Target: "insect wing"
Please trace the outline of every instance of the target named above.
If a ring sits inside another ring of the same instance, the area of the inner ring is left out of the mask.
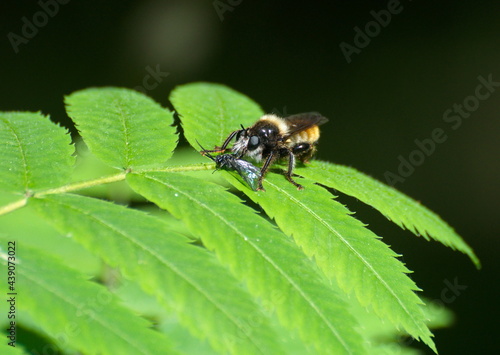
[[[248,185],[255,191],[258,189],[260,179],[261,175],[260,169],[256,167],[252,164],[244,160],[236,159],[233,165],[235,169]]]
[[[296,133],[307,129],[315,125],[320,125],[329,122],[327,118],[316,112],[312,112],[308,113],[302,113],[289,116],[284,118],[285,121],[287,121],[289,128],[288,137]]]
[[[231,154],[223,154],[215,157],[216,169],[217,170],[219,169],[229,171],[236,171],[249,186],[255,191],[258,189],[260,177],[261,177],[260,169],[256,167],[252,164],[246,161],[241,159],[237,159],[235,155]]]

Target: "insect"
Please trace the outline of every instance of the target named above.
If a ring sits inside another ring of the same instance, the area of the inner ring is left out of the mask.
[[[286,179],[299,189],[304,187],[293,180],[292,173],[297,159],[302,162],[308,162],[314,154],[319,137],[319,125],[326,123],[328,119],[316,112],[298,114],[282,118],[272,114],[263,115],[255,124],[248,128],[242,128],[231,133],[220,147],[216,146],[214,150],[204,151],[205,154],[209,152],[224,152],[229,149],[239,161],[244,156],[251,158],[257,162],[264,161],[258,183],[262,188],[262,180],[270,167],[277,160],[288,159],[288,168],[285,173]],[[236,141],[231,148],[226,148],[234,137]]]
[[[243,179],[254,191],[259,190],[263,190],[261,182],[261,173],[260,169],[256,167],[251,163],[241,159],[239,159],[233,154],[228,153],[224,154],[218,155],[214,157],[198,143],[202,150],[202,154],[207,156],[216,163],[216,170],[220,169],[229,171],[233,170],[237,172]]]

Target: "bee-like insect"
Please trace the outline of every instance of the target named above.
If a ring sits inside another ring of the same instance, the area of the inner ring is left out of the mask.
[[[254,191],[259,190],[263,190],[261,183],[261,173],[260,169],[256,167],[251,163],[241,159],[239,159],[233,154],[227,153],[218,155],[214,157],[206,150],[200,145],[202,149],[201,153],[209,158],[215,162],[216,166],[216,171],[220,169],[230,171],[232,170],[237,172],[243,179]]]
[[[319,125],[326,123],[328,119],[316,112],[298,114],[283,118],[270,114],[262,116],[253,126],[234,131],[227,138],[221,146],[206,152],[224,152],[229,149],[239,161],[244,156],[251,158],[257,162],[264,161],[258,183],[260,189],[262,189],[262,180],[270,167],[277,160],[288,159],[288,168],[285,174],[286,178],[300,190],[304,187],[293,180],[292,174],[296,159],[302,162],[308,162],[314,154],[319,137]],[[231,149],[227,148],[233,138],[237,138]]]

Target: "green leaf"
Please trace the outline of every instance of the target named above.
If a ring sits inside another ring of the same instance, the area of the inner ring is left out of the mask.
[[[75,139],[75,145],[77,156],[74,172],[72,178],[72,182],[77,183],[84,181],[91,181],[99,178],[116,174],[116,169],[105,164],[91,153],[86,145],[81,138]],[[83,195],[103,199],[118,201],[122,204],[136,202],[143,202],[145,201],[131,190],[124,180],[108,184],[100,184],[85,188],[78,192]]]
[[[172,92],[169,99],[180,114],[185,136],[188,141],[195,149],[199,149],[196,139],[207,149],[211,149],[216,145],[221,145],[231,132],[240,129],[241,124],[245,125],[255,122],[262,114],[262,108],[247,97],[225,86],[219,84],[205,83],[193,83],[176,87]],[[182,119],[185,115],[189,120]]]
[[[291,329],[297,329],[304,342],[314,345],[319,352],[326,350],[334,354],[353,353],[364,353],[364,343],[355,329],[356,324],[341,300],[320,276],[313,265],[291,241],[251,209],[241,204],[241,201],[218,185],[210,183],[181,174],[159,172],[155,173],[128,174],[127,179],[133,189],[158,205],[184,221],[192,233],[201,238],[208,249],[215,251],[220,259],[231,268],[238,277],[244,278],[251,292],[255,295],[263,298],[265,304],[273,305],[282,324]]]
[[[168,110],[162,107],[147,96],[129,89],[119,88],[92,88],[76,92],[65,98],[68,114],[75,122],[89,148],[94,155],[110,166],[121,169],[133,168],[162,163],[170,158],[177,143],[175,128],[171,126],[173,122],[173,114]]]
[[[165,341],[167,336],[180,338],[177,350],[205,352],[208,346],[202,339],[207,339],[214,350],[223,353],[253,354],[270,353],[368,353],[398,353],[411,352],[397,338],[407,332],[435,349],[429,328],[450,324],[450,315],[425,307],[415,293],[419,289],[408,277],[409,270],[398,260],[394,252],[360,222],[322,186],[338,189],[371,205],[402,227],[464,252],[479,266],[477,257],[467,244],[439,217],[404,195],[350,168],[319,162],[295,168],[307,189],[298,192],[283,176],[270,172],[263,183],[268,192],[253,192],[231,172],[209,173],[213,163],[197,164],[206,158],[190,150],[190,157],[180,153],[170,160],[177,139],[171,113],[143,95],[126,89],[104,88],[78,91],[66,99],[68,112],[75,120],[90,150],[102,163],[96,165],[92,156],[71,179],[79,182],[67,185],[73,162],[68,135],[42,115],[33,113],[0,113],[0,165],[8,168],[0,171],[0,215],[14,211],[28,204],[21,214],[13,212],[11,222],[3,216],[0,240],[13,235],[20,241],[19,287],[31,291],[27,301],[21,301],[18,316],[23,326],[52,336],[54,344],[64,344],[66,352],[100,353],[156,351],[157,337],[168,353],[173,346]],[[219,84],[197,83],[175,88],[170,97],[181,119],[187,141],[198,150],[197,138],[207,150],[221,145],[231,132],[253,124],[263,113],[259,106],[247,97]],[[96,256],[122,271],[128,288],[115,289],[109,307],[102,312],[99,304],[92,304],[88,313],[79,305],[101,290],[109,294],[105,288],[84,279],[83,272],[99,278],[101,270],[95,268]],[[143,201],[129,186],[173,215],[155,209],[155,216],[99,200],[67,194],[55,194],[118,181],[122,183],[117,194],[110,189],[90,192],[119,201]],[[266,220],[222,187],[205,180],[221,175],[234,186],[250,197],[273,221]],[[152,331],[148,322],[133,314],[146,314],[159,322],[170,319],[167,335]],[[61,235],[36,224],[31,215],[34,210],[60,231],[68,243],[57,243]],[[75,323],[80,332],[67,341],[60,341],[65,325]],[[91,260],[78,263],[73,259],[81,255]],[[16,227],[21,219],[29,221],[29,226]],[[115,168],[128,170],[111,176]],[[122,195],[125,183],[128,194]],[[364,325],[360,335],[358,323]]]
[[[168,340],[160,333],[149,329],[151,324],[145,320],[135,315],[121,305],[115,296],[102,286],[88,281],[77,271],[64,266],[54,258],[35,249],[23,246],[18,242],[16,246],[16,268],[17,282],[15,287],[16,297],[16,306],[21,310],[26,310],[51,337],[67,339],[70,345],[86,353],[117,354],[147,354],[172,353]],[[2,266],[6,268],[8,257],[7,252],[4,248],[0,253]]]
[[[49,116],[44,116],[40,113],[20,112],[2,112],[0,116],[0,189],[6,191],[24,193],[29,191],[54,187],[64,184],[69,181],[74,159],[71,155],[74,151],[71,141],[66,129],[51,122]]]
[[[49,225],[29,206],[28,206],[5,215],[0,216],[0,239],[3,234],[16,236],[16,240],[22,241],[22,246],[28,246],[59,258],[61,262],[90,276],[98,274],[102,268],[102,261],[79,244],[74,241],[70,234],[63,235],[50,225]]]
[[[327,191],[309,183],[305,191],[298,191],[281,176],[269,173],[264,183],[267,193],[256,193],[243,186],[228,174],[223,174],[237,187],[262,206],[268,215],[276,220],[277,224],[287,234],[292,236],[308,256],[314,257],[318,265],[329,277],[335,276],[343,290],[347,292],[355,291],[359,301],[365,306],[371,305],[377,314],[390,320],[396,325],[401,326],[415,338],[420,338],[435,350],[430,331],[425,324],[420,306],[421,302],[413,291],[419,288],[404,274],[410,271],[394,257],[398,256],[357,220],[353,218],[345,207],[333,200]],[[200,113],[196,105],[190,107],[181,105],[175,99],[171,101],[181,114],[186,136],[192,136],[191,141],[201,136],[193,122],[201,126],[210,122],[212,131],[225,131],[226,122],[233,122],[230,116],[225,115],[231,109],[224,107],[218,120],[212,120]],[[183,86],[183,96],[197,102],[206,101],[203,112],[213,112],[218,110],[220,106],[217,101],[206,99],[208,87],[198,83],[197,87]],[[239,106],[252,104],[251,100],[241,95],[239,102]],[[232,130],[237,129],[234,125]]]
[[[351,212],[341,204],[333,199],[329,192],[307,180],[299,180],[306,189],[299,191],[281,175],[268,174],[264,184],[266,192],[256,193],[238,183],[233,183],[255,202],[259,204],[286,234],[290,235],[309,257],[313,257],[318,265],[328,277],[334,277],[345,292],[354,292],[362,306],[371,306],[379,316],[392,322],[397,326],[401,326],[416,339],[420,338],[435,351],[435,347],[420,306],[422,303],[413,291],[419,290],[414,282],[405,274],[411,272],[397,259],[397,255],[372,232],[359,221],[351,216]],[[229,178],[232,183],[234,178]]]
[[[296,173],[326,186],[333,188],[358,199],[378,210],[389,219],[401,227],[407,228],[416,235],[422,235],[427,241],[431,238],[468,255],[475,264],[480,268],[480,262],[474,252],[452,228],[437,215],[419,203],[400,192],[352,168],[326,162],[314,161],[309,166],[295,169]]]
[[[228,352],[241,354],[280,353],[278,342],[267,322],[266,317],[251,298],[228,271],[219,264],[212,254],[203,249],[189,243],[188,239],[169,229],[167,224],[158,219],[141,212],[91,198],[69,194],[46,196],[31,202],[44,218],[65,233],[69,233],[80,243],[103,258],[108,264],[118,267],[126,277],[139,283],[146,292],[156,295],[162,303],[175,310],[182,323],[195,335],[203,339],[208,338],[214,348],[221,352]],[[256,318],[259,326],[253,326]]]

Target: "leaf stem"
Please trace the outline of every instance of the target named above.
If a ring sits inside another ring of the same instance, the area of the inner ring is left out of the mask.
[[[36,197],[52,194],[64,193],[68,192],[82,189],[99,185],[109,183],[120,181],[125,179],[127,173],[122,171],[121,173],[92,180],[84,181],[73,183],[56,188],[50,189],[43,191],[37,192],[33,195]]]
[[[22,199],[6,205],[2,207],[0,207],[0,215],[6,214],[22,207],[27,204],[28,198],[26,197]]]
[[[193,171],[197,171],[210,170],[215,169],[215,164],[213,163],[203,163],[205,164],[195,165],[175,166],[169,167],[150,169],[134,170],[133,172],[137,173],[158,172],[176,172]]]
[[[210,170],[215,168],[215,163],[207,163],[205,164],[193,165],[177,166],[158,168],[131,170],[129,169],[116,174],[95,179],[72,183],[55,188],[35,192],[31,197],[39,197],[52,194],[65,193],[104,184],[125,180],[127,174],[131,172],[139,173],[154,172],[174,172],[197,171]],[[6,214],[25,206],[29,197],[24,197],[23,199],[13,202],[2,207],[0,207],[0,215]]]

